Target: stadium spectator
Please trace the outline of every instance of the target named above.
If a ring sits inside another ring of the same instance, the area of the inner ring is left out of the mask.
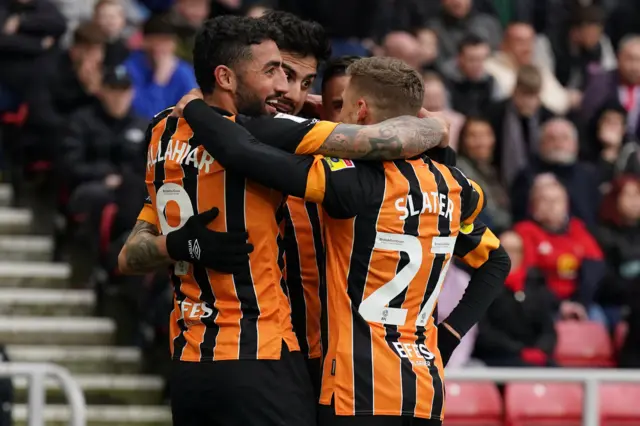
[[[193,70],[190,65],[176,57],[177,43],[175,29],[166,16],[158,15],[150,18],[145,22],[143,30],[144,36],[144,47],[142,51],[134,52],[125,63],[130,74],[135,90],[133,105],[133,110],[143,118],[150,119],[160,111],[176,104],[183,95],[191,89],[197,86]]]
[[[500,238],[501,243],[511,258],[511,270],[501,294],[494,302],[483,319],[479,323],[474,355],[488,365],[498,367],[541,367],[554,365],[553,357],[556,341],[556,335],[554,327],[554,297],[547,287],[544,278],[540,271],[524,262],[523,241],[517,233],[510,231],[502,234]]]
[[[95,95],[101,86],[102,80],[106,38],[100,29],[92,23],[85,23],[78,27],[74,33],[73,42],[69,50],[61,55],[53,83],[51,87],[54,104],[60,117],[67,118],[75,111],[96,102]]]
[[[499,87],[492,76],[486,72],[484,64],[490,53],[490,47],[481,37],[470,35],[462,39],[458,48],[458,53],[456,58],[445,63],[442,68],[442,73],[446,79],[451,101],[451,105],[453,109],[466,115],[478,115],[487,110],[493,101],[503,98],[499,92]]]
[[[613,99],[604,105],[591,122],[581,147],[581,155],[585,160],[597,165],[603,190],[607,189],[606,185],[616,176],[623,173],[640,173],[640,150],[636,137],[627,133],[626,128],[627,112],[617,100]]]
[[[531,25],[524,23],[511,23],[505,31],[500,51],[496,52],[486,63],[487,72],[493,76],[500,86],[500,91],[509,97],[513,92],[516,85],[518,69],[525,65],[535,65],[533,59],[535,33]],[[562,87],[551,70],[547,67],[539,68],[542,81],[540,95],[542,104],[556,114],[565,114],[575,107],[579,105],[582,98],[579,92],[567,90]]]
[[[55,68],[55,57],[53,48],[65,30],[66,24],[63,17],[49,0],[7,0],[0,3],[0,62],[0,98],[5,106],[26,101],[31,111],[30,120],[34,125],[43,126],[47,129],[40,137],[46,137],[46,132],[51,132],[51,126],[57,125],[48,87]]]
[[[617,65],[615,53],[608,37],[603,34],[604,26],[604,13],[598,6],[593,5],[585,7],[580,7],[572,16],[569,23],[569,28],[563,27],[548,36],[538,36],[535,53],[536,63],[543,68],[547,68],[553,71],[560,84],[565,87],[579,90],[583,90],[587,84],[589,75],[594,72],[609,71],[615,69]]]
[[[439,15],[428,22],[427,27],[431,28],[436,32],[439,43],[439,50],[442,61],[455,57],[460,42],[466,34],[472,33],[486,40],[492,49],[496,49],[500,44],[502,33],[502,29],[499,22],[492,16],[476,12],[473,8],[473,0],[441,0],[442,9]]]
[[[460,131],[464,123],[464,116],[458,112],[451,109],[449,103],[447,90],[441,77],[437,74],[433,72],[428,72],[423,75],[425,94],[423,107],[429,111],[440,113],[450,124],[449,146],[455,150],[457,148]]]
[[[598,207],[601,198],[599,191],[600,180],[596,169],[593,165],[578,161],[578,134],[574,125],[566,119],[556,118],[545,123],[542,128],[538,149],[538,156],[532,159],[528,167],[520,172],[515,179],[511,189],[512,212],[515,221],[522,220],[527,217],[529,199],[527,198],[534,179],[538,175],[544,173],[552,173],[567,190],[569,195],[571,215],[582,220],[592,230],[596,228]]]
[[[495,146],[495,136],[490,123],[485,119],[474,117],[468,117],[461,131],[458,149],[457,167],[465,173],[467,177],[478,183],[483,189],[486,195],[487,204],[480,216],[481,220],[495,232],[500,232],[507,229],[511,226],[510,208],[508,194],[501,182],[493,162],[493,158]]]
[[[173,9],[173,22],[176,27],[176,31],[178,43],[176,52],[178,57],[188,62],[192,62],[192,51],[194,46],[196,33],[210,14],[211,4],[211,0],[176,0]]]
[[[77,220],[77,240],[87,243],[88,251],[99,248],[100,222],[104,207],[118,198],[134,204],[132,213],[127,218],[131,223],[135,222],[135,217],[144,198],[144,186],[139,184],[144,168],[146,147],[143,142],[147,122],[132,112],[131,107],[134,94],[131,81],[124,66],[120,66],[106,74],[98,95],[100,102],[77,111],[70,119],[70,128],[63,144],[64,165],[68,175],[68,188],[72,194],[69,203],[69,214]],[[119,216],[126,216],[126,209],[121,204]],[[141,191],[135,191],[139,185]]]
[[[604,265],[602,253],[594,238],[589,232],[582,221],[570,215],[569,208],[569,198],[567,192],[560,182],[552,176],[545,174],[537,177],[531,190],[530,205],[531,219],[516,224],[514,229],[523,240],[523,267],[527,269],[536,267],[541,270],[545,277],[548,287],[559,302],[559,317],[565,319],[592,320],[607,324],[602,308],[594,303],[594,297],[604,273]]]
[[[542,85],[542,78],[538,69],[532,66],[524,66],[519,69],[513,94],[510,98],[500,102],[491,107],[487,113],[490,120],[496,136],[496,144],[494,160],[504,184],[509,188],[512,184],[514,179],[519,172],[528,166],[530,158],[535,155],[541,127],[544,122],[553,116],[553,113],[542,106],[540,96]]]
[[[402,60],[417,70],[431,70],[435,69],[435,61],[438,55],[437,45],[434,32],[427,30],[421,32],[421,39],[408,32],[402,31],[395,31],[391,32],[384,37],[383,44],[383,50],[384,56],[394,57]]]
[[[127,46],[124,33],[126,26],[126,17],[124,8],[121,0],[99,0],[94,9],[93,21],[99,27],[106,37],[105,56],[104,61],[105,67],[110,68],[115,67],[123,63],[129,55],[129,50]]]
[[[628,113],[627,126],[627,131],[636,136],[640,136],[640,36],[630,35],[621,40],[618,55],[618,68],[607,72],[596,73],[590,77],[589,84],[585,90],[582,106],[582,116],[586,122],[592,119],[598,111],[604,105],[612,100],[618,100]]]
[[[607,315],[611,329],[621,320],[621,307],[629,304],[633,306],[632,320],[637,321],[640,305],[635,302],[640,296],[640,180],[636,177],[626,175],[619,178],[613,183],[611,191],[603,201],[600,215],[602,224],[597,235],[599,243],[604,253],[607,265],[607,273],[599,289],[597,300]],[[637,322],[634,326],[634,333],[639,331]]]

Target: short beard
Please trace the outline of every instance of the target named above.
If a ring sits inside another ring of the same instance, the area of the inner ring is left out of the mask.
[[[243,80],[239,78],[237,88],[235,95],[235,101],[238,112],[241,114],[249,116],[256,116],[267,115],[268,113],[266,109],[265,101],[261,99],[252,92],[243,81]]]

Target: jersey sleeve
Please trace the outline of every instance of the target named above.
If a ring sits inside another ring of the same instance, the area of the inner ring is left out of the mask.
[[[322,204],[325,210],[331,217],[340,219],[349,218],[356,216],[361,206],[365,205],[371,188],[375,185],[375,179],[370,169],[375,165],[343,159],[315,156],[313,165],[309,171],[305,193],[305,199]]]
[[[453,176],[462,188],[461,198],[462,202],[460,222],[466,225],[472,224],[476,219],[480,212],[484,209],[486,202],[483,190],[477,183],[469,179],[456,167],[449,167],[450,170]]]
[[[301,155],[310,154],[314,154],[320,147],[337,126],[337,123],[312,119],[306,119],[295,116],[280,113],[273,117],[267,116],[248,120],[244,125],[257,139],[266,144],[289,152]]]
[[[156,226],[158,226],[158,218],[156,210],[153,206],[150,197],[147,197],[139,214],[136,220],[147,222]]]
[[[456,241],[454,251],[454,255],[464,262],[467,265],[472,268],[477,269],[487,262],[492,252],[500,247],[500,241],[490,229],[482,221],[476,220],[472,223],[467,225],[461,224],[460,232]]]

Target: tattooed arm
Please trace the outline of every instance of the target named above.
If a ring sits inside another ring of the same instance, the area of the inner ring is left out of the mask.
[[[359,125],[339,124],[322,144],[314,154],[319,154],[330,157],[370,160],[388,160],[414,157],[447,141],[449,131],[448,126],[444,120],[436,117],[426,118],[420,118],[408,116],[400,116],[372,125],[363,126]]]
[[[138,220],[120,253],[118,257],[118,265],[121,273],[129,275],[145,274],[167,266],[174,262],[168,255],[166,247],[166,237],[160,235],[156,226],[145,221]]]

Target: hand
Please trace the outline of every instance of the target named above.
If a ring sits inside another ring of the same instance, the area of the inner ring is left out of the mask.
[[[451,124],[448,120],[444,118],[444,115],[440,112],[433,112],[429,111],[422,107],[418,114],[418,118],[430,118],[434,119],[438,121],[442,124],[444,131],[442,142],[437,146],[444,148],[448,146],[449,144],[450,130]]]
[[[19,27],[20,23],[20,19],[18,15],[11,15],[5,22],[3,28],[3,33],[8,35],[15,34],[17,31]]]
[[[122,183],[122,176],[117,174],[110,174],[105,177],[104,182],[106,186],[110,189],[115,189],[119,187]]]
[[[44,38],[43,37],[41,44],[42,48],[46,50],[47,50],[52,47],[55,41],[54,37],[48,36]]]
[[[547,355],[541,350],[537,348],[525,348],[521,350],[520,356],[522,360],[529,364],[540,366],[545,366],[547,363]]]
[[[222,273],[237,273],[248,267],[249,255],[253,250],[253,246],[247,242],[248,234],[244,232],[218,232],[210,230],[207,226],[219,215],[219,209],[214,207],[210,210],[190,217],[182,228],[167,234],[166,239],[167,252],[173,260],[195,263]]]
[[[83,61],[80,65],[77,72],[77,77],[87,94],[95,94],[100,88],[102,84],[102,70],[100,64],[93,61]]]
[[[578,91],[580,90],[578,90],[572,89],[568,90],[568,96],[570,105],[572,108],[576,108],[580,106],[582,102],[583,96],[582,92]]]
[[[153,81],[160,86],[166,86],[171,79],[178,64],[177,58],[172,55],[167,55],[165,54],[155,58],[154,59],[155,68]]]
[[[624,136],[624,127],[616,124],[611,124],[605,121],[600,126],[598,130],[598,138],[602,143],[606,147],[618,147],[622,144]]]
[[[177,117],[183,117],[184,108],[188,105],[187,104],[194,100],[199,99],[203,99],[203,94],[200,89],[196,88],[190,91],[180,99],[180,100],[173,109],[173,110],[170,116]]]
[[[575,319],[579,321],[587,321],[588,317],[586,310],[583,305],[579,303],[570,301],[563,301],[560,306],[560,314],[563,319]]]
[[[450,326],[444,322],[442,322],[437,326],[438,330],[438,347],[444,367],[447,364],[453,353],[455,349],[460,343],[460,336],[455,334]]]
[[[310,94],[307,97],[303,107],[300,114],[306,118],[322,118],[322,114],[323,110],[322,106],[322,98],[320,95]]]

